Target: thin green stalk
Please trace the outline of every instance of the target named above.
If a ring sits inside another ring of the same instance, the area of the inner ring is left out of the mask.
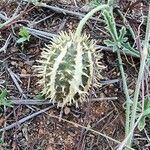
[[[107,29],[108,28],[114,42],[114,45],[116,45],[114,49],[117,51],[117,54],[119,62],[119,66],[123,82],[123,88],[126,99],[126,119],[125,132],[125,136],[127,136],[129,132],[130,128],[129,124],[130,122],[130,114],[131,100],[129,95],[128,88],[125,75],[124,68],[123,68],[121,56],[119,46],[119,42],[118,44],[119,38],[118,33],[116,27],[116,25],[113,14],[113,10],[111,9],[109,9],[110,13],[109,15],[106,11],[104,14],[104,17],[106,21],[107,25]]]
[[[138,78],[136,84],[134,95],[132,109],[131,118],[130,129],[131,131],[135,123],[137,112],[137,107],[138,101],[140,90],[141,82],[143,77],[145,65],[146,65],[146,61],[148,52],[148,49],[150,37],[150,5],[149,8],[149,12],[147,20],[148,20],[147,23],[146,33],[145,38],[144,46],[141,56],[141,62],[139,71]],[[132,140],[133,134],[132,134],[127,144],[130,146],[132,142]]]
[[[115,0],[108,0],[107,4],[112,7],[113,7],[114,3]]]
[[[119,64],[121,74],[123,82],[123,86],[124,92],[126,99],[126,116],[125,131],[125,136],[126,138],[130,130],[130,123],[129,125],[130,121],[130,112],[131,102],[128,90],[128,88],[125,75],[124,68],[123,68],[121,56],[119,48],[117,48],[117,53]]]
[[[75,33],[75,37],[77,37],[77,38],[81,36],[81,34],[83,27],[90,18],[91,17],[97,12],[101,10],[105,9],[109,7],[109,5],[105,4],[103,5],[97,6],[97,7],[93,9],[87,14],[86,14],[84,18],[80,21]]]
[[[134,130],[138,124],[141,119],[143,115],[142,113],[141,113],[134,126],[132,129],[132,131],[131,129],[128,135],[127,135],[125,139],[124,139],[119,147],[119,148],[116,149],[118,150],[124,150],[122,149],[126,146],[125,145],[133,132],[134,132]],[[128,150],[129,150],[127,147],[125,148]]]

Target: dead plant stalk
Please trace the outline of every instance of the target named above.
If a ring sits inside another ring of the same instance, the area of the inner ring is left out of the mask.
[[[138,78],[136,82],[136,85],[134,95],[132,108],[131,113],[130,132],[134,126],[137,114],[136,111],[137,113],[137,108],[138,100],[140,92],[141,83],[143,78],[144,70],[146,65],[146,61],[148,52],[148,49],[150,37],[150,4],[149,7],[149,11],[147,19],[147,24],[145,38],[143,51],[141,53],[140,67],[139,69]],[[128,145],[129,146],[130,146],[132,142],[133,133],[132,135],[131,133],[131,135],[128,142],[127,141]]]

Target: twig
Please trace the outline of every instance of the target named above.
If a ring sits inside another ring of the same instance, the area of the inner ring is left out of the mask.
[[[47,39],[53,39],[51,38],[56,37],[59,35],[51,33],[39,30],[30,28],[29,27],[25,27],[28,31],[29,33],[35,36],[43,37]]]
[[[45,105],[54,104],[52,102],[44,100],[28,99],[20,99],[22,100],[19,99],[17,100],[11,100],[12,103],[16,105]]]
[[[36,21],[34,21],[27,26],[32,27],[33,27],[37,24],[41,23],[41,22],[46,20],[54,15],[55,14],[52,14],[40,20]]]
[[[121,79],[111,79],[113,80],[109,80],[101,81],[100,83],[103,85],[111,84],[119,82]]]
[[[0,18],[6,21],[6,20],[10,19],[1,13],[0,14]]]
[[[17,16],[17,14],[19,10],[20,4],[19,5],[14,13],[11,18],[7,18],[7,17],[1,14],[0,13],[0,17],[4,20],[5,20],[5,22],[1,24],[0,25],[0,30],[4,28],[5,27],[10,26],[14,23],[16,23],[15,20],[16,20],[22,16],[23,14],[28,12],[32,10],[34,8],[32,7],[31,9],[27,10],[28,7],[30,3],[29,1],[22,12],[20,12]]]
[[[25,27],[31,35],[32,35],[38,38],[44,38],[50,40],[54,37],[57,37],[59,35],[57,34],[50,33],[36,29],[28,28],[30,27]],[[100,45],[96,45],[96,50],[98,51],[99,50],[103,50],[111,52],[113,51],[112,48]],[[131,53],[127,51],[123,52],[121,51],[122,54],[127,53],[125,54],[131,56],[132,54]],[[135,55],[133,53],[133,57],[139,57],[141,56]]]
[[[27,27],[25,27],[31,35],[38,37],[40,37],[50,40],[55,37],[58,37],[58,34],[51,33],[43,31],[40,30]],[[99,50],[99,49],[104,50],[112,51],[112,49],[108,47],[104,46],[96,45],[96,49]]]
[[[0,132],[9,130],[17,126],[19,125],[17,124],[21,124],[25,122],[26,121],[27,121],[32,118],[38,115],[47,111],[53,107],[54,106],[50,106],[46,108],[34,113],[33,114],[28,116],[21,119],[16,123],[17,122],[10,124],[12,125],[9,125],[4,128],[0,128]]]
[[[80,17],[78,18],[85,17],[85,14],[77,12],[70,11],[65,9],[53,6],[48,5],[45,3],[40,3],[36,6],[41,7],[43,7],[48,8],[53,11],[59,13],[66,15],[67,14],[73,16]],[[101,22],[104,22],[102,23],[106,22],[102,19],[96,18],[97,17],[92,17],[89,19]]]
[[[0,29],[1,29],[12,22],[20,16],[20,14],[17,15],[10,18],[5,22],[1,24],[0,25]]]
[[[3,47],[1,49],[0,47],[0,52],[4,51],[5,54],[6,52],[6,50],[8,46],[11,39],[11,34],[9,34],[8,38],[7,38],[5,43]]]
[[[5,120],[4,124],[4,128],[6,128],[6,118],[7,120],[6,113],[6,106],[4,104],[4,120]],[[5,132],[7,130],[4,130],[2,134],[1,138],[4,142]]]
[[[28,98],[27,97],[24,93],[19,84],[17,80],[18,80],[18,79],[17,75],[12,72],[11,69],[6,66],[6,68],[8,71],[10,75],[18,90],[22,95],[24,98]]]
[[[117,100],[119,98],[115,97],[104,97],[100,98],[91,98],[90,101],[92,102],[99,101],[103,101],[112,100],[110,101],[114,100]]]
[[[48,105],[53,104],[53,103],[47,100],[43,100],[31,99],[20,99],[22,100],[19,99],[17,100],[11,100],[12,103],[16,105]],[[105,97],[101,98],[91,98],[90,101],[93,102],[97,101],[101,101],[106,100],[104,101],[109,100],[116,100],[119,98],[115,97]]]

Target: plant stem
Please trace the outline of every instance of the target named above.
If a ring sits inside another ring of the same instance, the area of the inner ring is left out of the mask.
[[[103,5],[97,6],[97,7],[93,9],[87,14],[86,14],[84,18],[80,21],[75,33],[75,37],[77,38],[81,36],[81,34],[83,27],[86,23],[89,18],[90,20],[90,16],[91,18],[94,14],[95,13],[99,11],[104,9],[109,8],[109,5],[105,4]]]
[[[114,0],[108,0],[107,4],[110,6],[112,6],[114,4]]]
[[[138,124],[141,119],[143,115],[143,113],[141,113],[134,126],[132,129],[132,131],[131,129],[128,135],[127,135],[125,139],[124,139],[118,149],[117,147],[117,150],[123,150],[123,146],[124,147],[128,150],[130,150],[126,147],[125,146],[125,145],[130,137],[131,135],[132,133],[133,135],[134,130]]]
[[[146,61],[148,52],[148,48],[150,36],[150,5],[149,8],[149,12],[148,16],[147,20],[148,19],[147,23],[146,32],[145,38],[143,51],[140,53],[142,53],[141,56],[141,62],[139,71],[138,76],[138,78],[136,84],[134,95],[132,109],[131,118],[130,129],[131,131],[133,127],[135,122],[136,118],[137,107],[138,101],[140,90],[141,82],[143,77],[145,65],[146,65]],[[133,134],[132,134],[128,142],[129,147],[131,145],[132,141]]]
[[[130,125],[129,127],[130,119],[130,112],[131,102],[128,90],[128,88],[125,75],[123,66],[122,65],[122,61],[120,51],[118,47],[117,48],[117,53],[119,64],[121,74],[123,82],[123,86],[124,92],[126,99],[126,117],[125,132],[125,136],[126,138],[130,130]]]
[[[116,27],[116,25],[113,14],[113,10],[112,9],[108,9],[110,10],[110,14],[108,15],[109,14],[105,13],[106,16],[104,18],[106,19],[107,25],[110,30],[109,31],[113,39],[114,43],[116,43],[116,45],[114,49],[117,51],[117,54],[119,62],[119,66],[123,82],[123,88],[126,99],[126,119],[125,132],[125,136],[127,136],[129,132],[130,128],[130,114],[131,100],[129,95],[128,88],[125,75],[124,68],[123,68],[121,56],[120,51],[119,45],[118,40],[119,42],[119,37]],[[109,17],[110,15],[110,19]]]

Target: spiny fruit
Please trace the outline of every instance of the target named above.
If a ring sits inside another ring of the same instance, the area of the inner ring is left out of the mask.
[[[37,66],[38,72],[41,79],[38,83],[43,86],[42,94],[48,99],[54,103],[58,103],[58,106],[63,107],[66,105],[71,105],[75,103],[77,108],[79,102],[85,101],[88,94],[88,90],[89,90],[93,82],[97,84],[96,82],[101,78],[100,72],[103,67],[97,60],[103,55],[100,54],[96,56],[95,48],[95,44],[87,35],[83,35],[77,39],[72,33],[61,32],[57,38],[54,38],[50,45],[46,46],[41,54],[41,60],[39,60],[39,66]]]

